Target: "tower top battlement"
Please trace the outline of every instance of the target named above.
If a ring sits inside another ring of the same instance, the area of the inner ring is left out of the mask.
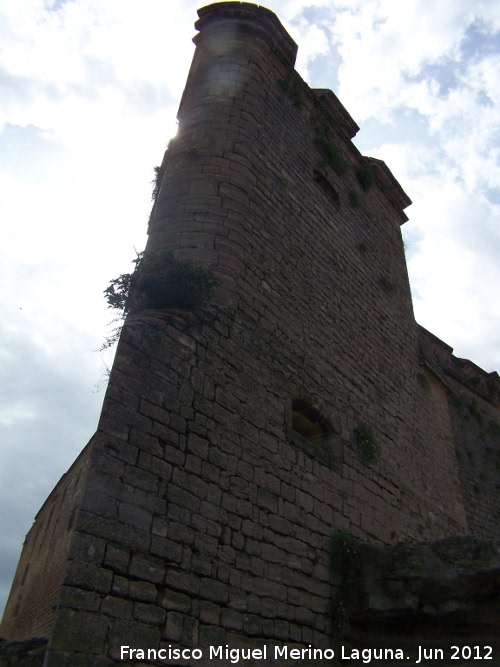
[[[206,36],[214,37],[218,41],[225,34],[236,29],[239,36],[243,34],[254,39],[260,39],[278,54],[288,66],[294,67],[298,48],[297,45],[284,28],[276,15],[270,10],[262,6],[245,2],[222,2],[208,5],[198,10],[199,19],[195,22],[195,28],[200,32],[192,39],[197,47]]]

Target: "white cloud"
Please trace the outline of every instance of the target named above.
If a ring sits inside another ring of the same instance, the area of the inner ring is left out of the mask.
[[[500,284],[500,227],[500,207],[464,188],[457,170],[450,169],[446,159],[439,162],[440,152],[438,148],[421,146],[416,150],[412,144],[380,146],[380,155],[393,169],[413,197],[413,205],[408,211],[411,220],[402,229],[409,245],[407,254],[416,320],[454,347],[458,356],[470,359],[487,370],[500,368],[500,349],[492,333],[500,328],[500,302],[496,297],[494,286]]]

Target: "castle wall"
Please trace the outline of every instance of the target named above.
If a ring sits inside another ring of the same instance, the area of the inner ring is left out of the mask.
[[[417,340],[400,231],[401,207],[409,202],[384,165],[370,162],[377,180],[367,192],[360,187],[356,172],[368,166],[349,139],[356,125],[330,92],[310,90],[293,70],[294,45],[267,12],[225,6],[201,11],[197,49],[179,113],[180,127],[165,156],[146,252],[171,248],[177,256],[212,270],[221,280],[210,308],[201,317],[142,311],[130,317],[122,335],[99,428],[103,438],[81,507],[75,538],[86,546],[98,542],[99,561],[71,561],[65,589],[99,586],[100,610],[86,611],[74,634],[66,631],[73,618],[84,613],[61,607],[51,645],[52,655],[84,643],[78,634],[98,624],[91,651],[118,659],[120,645],[134,638],[149,646],[168,641],[200,646],[227,641],[231,634],[326,645],[329,641],[329,542],[334,530],[347,530],[366,540],[387,543],[400,539],[435,538],[466,530],[449,423],[438,404],[421,424],[415,397],[419,395]],[[293,432],[293,402],[300,398],[312,404],[331,426],[326,442],[317,444]],[[363,424],[373,430],[377,459],[369,464],[360,456],[354,433]],[[327,144],[342,158],[331,164]]]
[[[467,519],[469,533],[486,540],[495,539],[500,533],[500,511],[498,505],[500,482],[500,381],[496,372],[488,373],[469,361],[455,358],[450,347],[422,328],[420,333],[422,360],[434,377],[434,382],[439,384],[447,402],[457,460],[459,476]]]
[[[402,207],[409,202],[384,165],[364,160],[349,139],[357,128],[333,94],[310,90],[294,71],[290,51],[260,42],[226,7],[223,21],[217,21],[217,11],[209,8],[201,15],[197,49],[179,113],[179,132],[166,154],[161,185],[150,226],[149,250],[168,249],[214,270],[224,283],[215,299],[220,307],[233,310],[232,338],[269,372],[269,387],[280,386],[280,413],[296,398],[303,395],[320,404],[347,443],[344,465],[353,470],[354,497],[364,496],[365,505],[376,508],[363,526],[356,526],[360,536],[388,540],[393,529],[401,539],[442,537],[451,518],[455,530],[464,530],[465,523],[457,481],[449,419],[444,437],[442,418],[420,420],[415,401],[422,392],[418,379],[417,339],[400,230]],[[373,468],[361,465],[352,445],[354,430],[362,423],[374,428],[380,451],[380,462]],[[378,182],[368,191],[363,191],[356,174],[371,166]],[[367,490],[372,480],[384,479],[390,490],[383,501]],[[340,153],[342,165],[330,165],[321,147],[326,141]],[[438,528],[427,526],[428,512],[443,514]],[[397,521],[398,506],[404,516],[420,516],[415,522]]]
[[[65,572],[72,528],[74,524],[79,501],[81,497],[88,465],[88,449],[86,449],[65,475],[61,479],[36,516],[33,526],[27,534],[0,628],[0,636],[13,640],[37,637],[48,637],[56,608],[62,580]]]
[[[500,484],[500,413],[499,409],[473,391],[467,391],[457,383],[450,397],[453,427],[459,465],[460,478],[465,505],[468,525],[471,533],[483,539],[491,539],[500,534],[500,510],[498,505]]]
[[[104,665],[120,658],[120,647],[199,646],[294,641],[321,647],[330,644],[332,587],[337,583],[330,573],[330,543],[333,532],[343,529],[366,541],[380,544],[435,539],[468,532],[447,389],[435,368],[423,370],[418,330],[413,314],[400,229],[408,199],[384,164],[361,156],[350,140],[357,127],[332,92],[311,90],[293,70],[296,47],[272,13],[245,3],[225,3],[200,10],[196,52],[179,112],[179,132],[167,150],[160,172],[159,191],[150,221],[147,253],[166,249],[214,273],[220,280],[209,305],[200,312],[148,309],[133,311],[124,325],[97,432],[81,462],[88,469],[84,489],[74,493],[70,505],[77,508],[66,552],[67,560],[52,628],[46,665],[73,664],[79,652],[82,664]],[[322,437],[310,439],[297,424],[310,411]],[[76,485],[77,467],[67,477]]]

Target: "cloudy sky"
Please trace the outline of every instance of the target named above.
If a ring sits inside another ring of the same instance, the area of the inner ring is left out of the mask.
[[[111,316],[101,295],[111,278],[131,269],[130,260],[144,247],[154,165],[160,164],[165,146],[176,130],[176,113],[194,48],[191,41],[198,0],[0,0],[0,220],[3,242],[0,248],[0,612],[16,565],[22,541],[42,501],[94,432],[103,396],[104,368],[112,361],[98,352]],[[270,0],[265,4],[276,13],[299,46],[297,69],[310,86],[333,89],[361,128],[355,143],[364,154],[385,160],[413,202],[404,229],[416,319],[455,348],[456,356],[469,358],[488,371],[500,370],[500,299],[500,4],[495,0]]]

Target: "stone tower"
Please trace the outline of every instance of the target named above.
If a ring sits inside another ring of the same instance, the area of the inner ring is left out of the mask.
[[[310,89],[293,68],[297,47],[272,12],[248,3],[225,2],[200,9],[195,53],[179,112],[179,131],[164,155],[145,255],[171,250],[175,258],[209,271],[219,280],[208,303],[197,309],[150,307],[132,309],[124,325],[96,434],[48,498],[26,540],[0,632],[7,639],[49,638],[45,665],[108,665],[120,660],[122,646],[140,648],[244,646],[291,642],[323,648],[330,646],[330,540],[336,530],[376,544],[430,540],[473,532],[487,537],[496,525],[473,509],[456,452],[461,430],[454,426],[448,368],[455,364],[456,392],[472,391],[487,415],[497,415],[490,393],[498,390],[497,378],[467,365],[469,376],[480,378],[473,389],[462,377],[465,371],[446,346],[415,324],[400,229],[409,200],[383,161],[363,157],[351,141],[358,128],[332,91]]]

